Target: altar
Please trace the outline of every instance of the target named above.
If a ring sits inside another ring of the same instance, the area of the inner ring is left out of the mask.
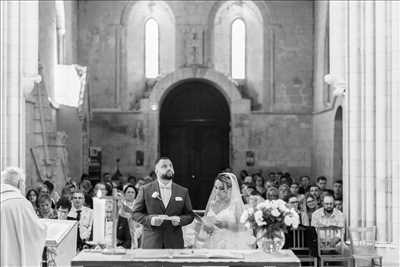
[[[110,266],[116,267],[139,266],[161,266],[165,267],[186,266],[238,266],[277,267],[292,267],[301,266],[300,261],[291,250],[285,250],[272,254],[268,254],[259,250],[218,250],[196,249],[137,249],[135,250],[128,250],[124,251],[120,254],[109,254],[94,250],[84,250],[75,257],[70,264],[73,266],[91,267]]]

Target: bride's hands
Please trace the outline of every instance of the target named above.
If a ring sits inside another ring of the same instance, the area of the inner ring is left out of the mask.
[[[208,234],[212,234],[214,232],[216,225],[216,218],[212,216],[205,216],[204,218],[203,216],[204,229]]]
[[[222,228],[228,228],[228,223],[225,221],[220,220],[213,216],[207,216],[203,218],[203,222],[204,221],[206,227],[210,228],[210,230],[215,227]]]
[[[228,223],[224,221],[218,220],[216,220],[214,224],[219,228],[228,228]]]
[[[211,234],[214,232],[214,226],[210,225],[204,224],[203,228],[206,233],[210,235]]]

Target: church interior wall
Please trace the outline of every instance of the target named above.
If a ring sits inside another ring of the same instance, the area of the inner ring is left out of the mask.
[[[64,1],[65,13],[65,37],[64,35],[65,40],[64,45],[65,43],[64,52],[64,64],[77,64],[78,62],[78,5],[78,1]]]
[[[314,30],[313,32],[314,22],[313,12],[314,13],[313,1],[270,1],[267,4],[271,11],[272,21],[272,26],[275,38],[273,52],[275,56],[273,65],[266,61],[264,65],[273,71],[273,87],[271,96],[272,104],[272,111],[277,112],[287,112],[312,113],[313,81],[313,59],[314,55],[313,48]]]
[[[39,69],[42,79],[32,92],[25,99],[26,148],[25,153],[26,157],[27,185],[34,186],[38,181],[49,179],[55,184],[57,191],[62,188],[68,176],[79,177],[82,171],[82,156],[77,156],[82,148],[79,123],[75,123],[78,118],[76,108],[71,112],[61,112],[54,100],[55,82],[55,69],[57,64],[77,64],[77,41],[78,34],[77,1],[62,1],[61,9],[57,10],[54,2],[48,1],[40,1],[38,5],[39,19],[38,24],[39,30],[38,43],[39,53],[38,57]],[[58,48],[59,37],[64,39],[62,48]],[[60,31],[65,31],[64,36],[60,37]],[[43,123],[40,121],[43,115]],[[46,137],[46,142],[42,139]]]
[[[40,1],[39,4],[39,63],[42,68],[42,72],[43,80],[47,89],[49,96],[53,99],[54,93],[55,67],[58,61],[57,58],[57,30],[56,13],[55,6],[54,2],[50,1]]]
[[[78,118],[77,108],[63,105],[60,105],[57,111],[57,130],[65,132],[67,136],[66,145],[68,149],[68,156],[69,170],[68,175],[74,179],[78,180],[84,171],[82,168],[83,156],[82,158],[83,153],[82,138],[83,133],[82,130],[82,121]]]
[[[310,115],[269,115],[251,114],[249,120],[248,125],[245,125],[249,130],[248,136],[242,135],[237,136],[238,140],[234,142],[234,147],[232,157],[234,170],[248,169],[251,171],[262,170],[265,174],[271,171],[279,171],[288,172],[292,174],[295,179],[302,175],[308,175],[311,170],[311,161],[312,141],[310,137],[312,126],[312,120]],[[252,151],[255,155],[255,165],[250,167],[246,166],[246,151]],[[240,146],[237,142],[245,143]],[[246,131],[238,127],[240,131]]]
[[[153,158],[148,152],[148,142],[152,142],[147,121],[143,114],[137,113],[115,114],[99,113],[101,114],[94,114],[90,129],[92,141],[92,145],[102,148],[102,171],[113,173],[116,169],[116,159],[120,158],[120,170],[125,174],[129,174],[141,177],[148,175],[153,166]],[[143,165],[136,166],[136,151],[144,151],[144,157]]]
[[[333,158],[334,136],[334,119],[336,108],[331,106],[334,104],[331,102],[327,102],[323,91],[328,89],[322,78],[328,73],[324,67],[329,59],[326,52],[325,41],[327,30],[328,3],[325,1],[319,1],[314,3],[314,14],[315,18],[314,33],[314,57],[313,100],[313,141],[313,154],[312,172],[313,176],[327,176],[329,185],[333,183]]]
[[[271,26],[263,31],[273,31],[275,40],[265,38],[263,53],[265,73],[271,72],[275,80],[250,79],[248,84],[259,92],[260,101],[263,110],[253,110],[254,116],[253,129],[249,131],[246,149],[233,141],[232,147],[231,164],[240,168],[245,167],[244,155],[246,150],[256,149],[257,158],[257,168],[269,169],[278,164],[275,169],[282,167],[294,171],[294,175],[305,174],[311,170],[311,150],[310,143],[300,141],[305,136],[311,136],[312,132],[310,115],[312,110],[313,40],[313,1],[293,1],[288,3],[274,1],[267,3],[269,14],[262,14]],[[127,49],[142,51],[140,47],[127,43],[125,50],[123,43],[129,37],[125,31],[135,31],[138,36],[143,29],[129,29],[129,24],[120,28],[120,35],[116,34],[116,25],[121,25],[121,17],[127,4],[118,0],[112,5],[103,1],[79,2],[79,63],[89,67],[89,76],[91,107],[97,109],[116,109],[112,116],[122,123],[126,116],[125,112],[140,112],[140,99],[132,99],[138,96],[142,98],[147,96],[146,90],[151,90],[154,81],[143,79],[143,59],[129,58]],[[208,21],[211,10],[216,3],[211,1],[196,1],[183,3],[166,1],[173,14],[176,23],[175,42],[175,70],[186,65],[191,60],[186,42],[189,33],[204,33],[204,53],[201,64],[213,68],[213,59],[208,60],[212,52],[208,50],[212,38],[206,35],[210,32]],[[116,140],[122,136],[103,136],[101,125],[94,118],[91,133],[93,144],[102,144],[108,152],[104,154],[115,153],[122,142]],[[287,134],[293,140],[284,146],[277,135],[278,129],[269,129],[269,127],[285,127],[290,126],[292,132]],[[115,167],[116,154],[104,161],[106,170]],[[271,151],[280,151],[280,157],[275,162],[271,161]],[[125,166],[127,170],[132,170],[132,164],[124,163],[121,158],[121,170]],[[272,46],[276,55],[273,62],[267,61],[272,59],[269,55]],[[124,127],[134,127],[135,121],[123,122]],[[117,47],[118,35],[121,41],[120,55]],[[257,49],[248,51],[251,55],[260,54]],[[217,53],[227,53],[230,49],[223,49]],[[129,136],[124,135],[123,139],[130,143]],[[160,66],[166,64],[160,56]],[[115,87],[119,78],[119,88]],[[150,142],[158,142],[157,137]],[[145,155],[149,153],[144,146]],[[282,122],[277,122],[277,118],[281,118]],[[131,19],[138,19],[133,14]],[[167,67],[166,71],[174,71]],[[147,169],[144,173],[148,173],[151,169]],[[136,173],[143,173],[139,169]],[[130,8],[135,9],[135,4]],[[152,145],[147,145],[149,150]]]
[[[313,32],[313,6],[312,1],[296,1],[288,3],[274,1],[268,4],[271,14],[263,14],[269,20],[276,39],[271,43],[264,43],[264,54],[271,53],[271,46],[275,47],[276,57],[272,63],[264,61],[265,72],[273,72],[274,80],[263,81],[260,77],[249,80],[249,84],[260,97],[257,101],[264,103],[265,110],[273,110],[277,112],[310,112],[312,108]],[[88,65],[90,70],[90,79],[93,107],[104,108],[114,108],[119,105],[114,102],[117,92],[115,87],[116,79],[120,79],[121,105],[123,109],[137,110],[138,99],[131,99],[137,96],[143,96],[146,84],[143,79],[143,59],[133,61],[126,55],[127,51],[121,51],[121,69],[118,78],[116,68],[116,28],[125,7],[124,3],[117,1],[112,6],[103,1],[92,1],[79,4],[80,37],[79,42],[79,59],[82,65]],[[207,20],[212,1],[184,3],[167,2],[175,18],[176,26],[175,63],[176,68],[182,67],[187,61],[188,53],[184,48],[188,32],[209,32]],[[273,91],[269,99],[262,99],[265,91]],[[127,45],[127,48],[143,50],[139,47]],[[227,47],[217,53],[225,53],[230,51]],[[252,63],[249,63],[249,76],[254,75],[250,70]],[[211,53],[206,51],[209,44],[205,44],[205,53]],[[209,42],[211,38],[205,38],[204,42]],[[260,54],[248,50],[249,54]],[[127,57],[125,61],[127,66],[123,65],[125,55]],[[264,58],[270,60],[269,56],[265,54]],[[160,57],[160,67],[164,63]],[[126,75],[123,68],[128,68]],[[206,54],[203,61],[207,61]],[[140,28],[134,30],[141,32]],[[122,30],[121,37],[125,34]],[[206,65],[210,62],[202,62]],[[129,101],[128,105],[125,101]]]

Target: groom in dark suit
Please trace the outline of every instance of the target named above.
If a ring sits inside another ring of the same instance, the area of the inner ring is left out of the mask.
[[[133,209],[133,219],[144,226],[142,241],[142,248],[149,249],[172,248],[178,249],[184,247],[182,227],[191,223],[194,218],[189,194],[187,189],[177,184],[172,182],[174,171],[171,160],[167,158],[161,158],[156,162],[155,171],[157,176],[157,180],[142,187],[135,201]]]

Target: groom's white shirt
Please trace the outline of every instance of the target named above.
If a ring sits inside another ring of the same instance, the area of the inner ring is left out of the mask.
[[[160,190],[161,198],[165,208],[166,208],[170,200],[171,196],[172,179],[167,184],[163,184],[160,180],[159,178],[158,180]]]

